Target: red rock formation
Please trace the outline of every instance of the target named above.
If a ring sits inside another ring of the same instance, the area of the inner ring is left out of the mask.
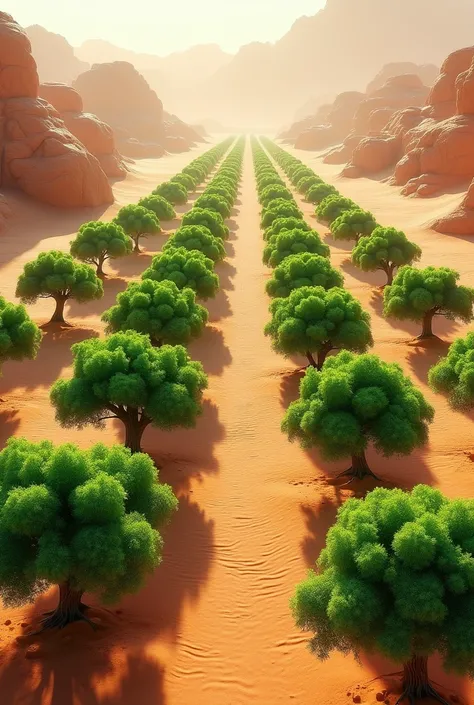
[[[430,93],[427,103],[429,107],[426,112],[426,116],[436,119],[445,119],[455,114],[456,110],[456,80],[459,75],[470,68],[474,55],[474,47],[468,47],[452,53],[448,57],[444,62],[441,68],[440,74]]]
[[[62,82],[69,84],[81,73],[89,69],[89,64],[76,57],[74,49],[63,36],[53,33],[38,25],[32,25],[25,29],[31,44],[32,52],[36,64],[40,82]]]
[[[7,221],[11,214],[11,210],[9,205],[4,196],[0,194],[0,231],[6,227]]]
[[[114,134],[111,128],[92,114],[83,112],[83,105],[81,97],[74,88],[57,83],[40,84],[39,94],[44,100],[55,108],[68,129],[86,148],[92,154],[98,159],[104,172],[110,177],[120,178],[126,175],[126,168],[116,148]]]
[[[394,62],[384,65],[383,67],[371,82],[367,85],[366,92],[369,95],[384,87],[387,82],[390,78],[409,74],[416,75],[420,78],[423,85],[430,87],[434,84],[439,74],[439,68],[432,64],[428,64],[418,65],[412,62]]]
[[[109,183],[99,163],[68,130],[56,111],[38,97],[38,77],[28,37],[10,15],[0,12],[0,123],[2,127],[0,134],[0,149],[3,155],[0,184],[21,189],[29,195],[52,205],[68,207],[95,206],[113,201],[113,194]]]
[[[365,94],[354,91],[342,93],[338,95],[328,112],[325,125],[317,124],[302,132],[297,136],[294,145],[296,148],[312,150],[318,150],[323,149],[334,143],[339,141],[347,135],[351,128],[352,121],[359,106],[364,99]]]
[[[448,234],[459,235],[474,235],[474,180],[460,205],[451,213],[434,221],[432,226],[436,231]]]

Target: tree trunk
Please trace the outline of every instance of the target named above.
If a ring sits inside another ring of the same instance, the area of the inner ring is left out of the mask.
[[[394,267],[393,265],[389,265],[386,271],[387,277],[387,285],[392,285],[393,281],[393,277]]]
[[[133,252],[136,253],[140,253],[139,241],[140,235],[136,235],[132,238],[135,244],[134,243],[134,248]]]
[[[142,424],[138,419],[138,412],[135,418],[130,416],[124,421],[125,429],[125,446],[130,449],[132,453],[141,452],[141,440],[147,424]]]
[[[310,367],[311,366],[319,369],[318,365],[315,360],[311,352],[307,350],[306,355],[306,356],[309,362]]]
[[[64,310],[65,304],[68,298],[64,296],[57,296],[54,297],[56,304],[55,310],[52,317],[50,321],[52,323],[65,323],[64,314]]]
[[[100,277],[104,276],[103,266],[105,259],[106,258],[100,257],[97,264],[96,274]]]
[[[432,321],[436,311],[435,309],[431,309],[425,313],[422,323],[422,332],[418,338],[421,339],[425,339],[429,338],[434,337],[432,330]]]
[[[414,654],[410,660],[403,665],[403,680],[402,684],[403,690],[402,694],[398,700],[396,705],[406,699],[409,703],[413,703],[417,699],[423,699],[429,697],[436,700],[445,705],[449,705],[435,690],[431,684],[428,675],[428,657]]]
[[[59,584],[59,599],[57,607],[52,612],[48,613],[42,621],[42,627],[40,631],[57,628],[61,629],[65,627],[69,624],[76,621],[86,621],[93,625],[85,616],[85,612],[88,608],[82,602],[83,591],[73,588],[69,581]]]
[[[317,370],[321,370],[323,366],[327,356],[332,349],[332,347],[328,344],[326,344],[321,347],[318,351],[317,358]]]
[[[379,479],[371,470],[369,466],[365,455],[365,451],[363,451],[359,454],[352,456],[352,463],[350,468],[340,473],[336,478],[346,477],[350,478],[346,484],[350,484],[355,480],[360,480],[366,477],[371,477],[378,480]]]

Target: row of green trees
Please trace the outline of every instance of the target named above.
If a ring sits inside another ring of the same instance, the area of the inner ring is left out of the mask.
[[[103,425],[107,419],[118,418],[125,427],[125,445],[108,448],[101,443],[84,452],[71,443],[56,447],[50,442],[33,443],[12,437],[0,455],[0,593],[6,604],[16,605],[32,600],[52,583],[60,586],[57,608],[43,619],[42,629],[62,627],[74,620],[88,620],[87,607],[82,600],[84,592],[95,592],[103,602],[114,602],[125,593],[138,590],[145,579],[161,562],[162,540],[159,530],[177,507],[177,500],[169,486],[160,483],[152,458],[140,452],[140,438],[150,423],[162,429],[193,426],[202,408],[202,394],[208,383],[201,363],[191,360],[184,346],[162,344],[195,335],[207,310],[195,303],[195,287],[213,296],[217,279],[212,263],[199,250],[169,247],[165,256],[168,264],[163,270],[156,257],[142,283],[132,283],[117,306],[128,313],[120,318],[113,308],[105,315],[110,329],[120,331],[101,339],[89,339],[73,346],[74,370],[71,380],[57,380],[50,393],[59,422],[64,426]],[[44,253],[26,266],[20,289],[25,298],[52,297],[60,307],[69,298],[86,301],[102,292],[102,282],[89,264],[101,269],[105,259],[122,255],[118,240],[131,252],[132,232],[145,232],[141,226],[131,226],[128,234],[116,221],[112,224],[92,223],[82,228],[76,240],[77,252],[87,263],[59,252]],[[42,333],[28,317],[23,306],[14,306],[0,299],[2,358],[35,357]],[[227,142],[193,162],[193,176],[200,181],[231,144]],[[235,189],[240,176],[237,149],[225,161],[227,176]],[[213,210],[197,208],[224,238],[228,231],[221,216]],[[153,205],[162,208],[162,196],[152,195]],[[212,180],[209,189],[222,187],[222,181]],[[175,214],[168,201],[168,217]],[[156,214],[146,209],[147,218]],[[185,188],[193,186],[186,178]]]
[[[341,507],[314,569],[297,587],[290,604],[298,627],[313,632],[309,647],[323,661],[335,650],[358,657],[362,651],[375,652],[403,664],[401,701],[429,697],[448,705],[429,680],[428,657],[439,652],[446,668],[474,676],[474,611],[474,500],[449,500],[438,491],[420,484],[410,494],[401,490],[376,489],[363,499],[351,499]],[[300,398],[289,406],[281,428],[291,437],[299,439],[304,447],[318,446],[326,458],[352,457],[351,469],[342,475],[361,477],[369,473],[364,450],[370,442],[384,455],[405,454],[426,443],[434,411],[398,365],[388,364],[375,356],[344,351],[308,369],[300,385]],[[344,313],[342,278],[331,266],[308,266],[315,254],[288,255],[267,284],[269,295],[282,297],[271,304],[272,320],[268,327],[277,350],[281,340],[290,342],[279,351],[286,353],[305,332],[307,338],[327,336],[334,337]],[[385,269],[389,283],[402,255],[419,258],[418,248],[392,228],[384,242],[372,215],[356,208],[290,155],[281,160],[296,180],[297,189],[315,203],[321,198],[318,217],[330,223],[333,235],[356,240],[352,261],[363,262],[362,269]],[[472,315],[472,295],[465,287],[458,287],[456,274],[443,268],[416,269],[402,266],[393,287],[386,287],[386,306],[398,299],[400,317],[411,317],[408,306],[428,305],[427,293],[447,304],[447,313],[466,319]],[[453,406],[465,408],[474,404],[474,333],[452,344],[447,357],[430,370],[431,387],[448,393]],[[254,144],[257,181],[265,176],[266,186],[280,178],[259,147]],[[282,150],[275,145],[270,151],[281,156]],[[398,246],[402,254],[394,254],[390,248]],[[298,224],[288,221],[288,232]],[[432,334],[425,323],[423,333]],[[371,263],[362,256],[374,257]]]

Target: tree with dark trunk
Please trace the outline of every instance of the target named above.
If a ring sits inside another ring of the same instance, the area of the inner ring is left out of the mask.
[[[297,587],[291,605],[296,622],[299,627],[314,634],[309,643],[310,648],[321,661],[335,650],[358,657],[361,651],[375,652],[402,665],[401,679],[402,693],[397,702],[410,705],[427,697],[448,705],[429,679],[428,658],[438,652],[446,667],[469,675],[474,670],[474,583],[469,578],[473,564],[472,547],[474,540],[471,518],[474,512],[474,501],[470,499],[447,499],[439,490],[419,484],[410,493],[397,489],[377,489],[367,494],[364,499],[352,499],[340,508],[335,524],[328,531],[326,542],[313,571]]]
[[[139,242],[141,238],[160,233],[161,229],[159,221],[155,213],[140,205],[136,204],[130,204],[121,208],[114,219],[114,223],[120,226],[126,234],[130,236],[134,243],[134,252],[139,254],[140,250]]]
[[[433,337],[432,322],[434,316],[443,316],[453,320],[458,319],[466,323],[473,320],[474,289],[457,283],[460,276],[456,271],[445,267],[429,267],[420,270],[409,266],[404,266],[398,272],[391,285],[386,287],[384,291],[384,315],[389,318],[422,322],[422,331],[418,338],[423,339]]]
[[[51,400],[56,409],[57,420],[65,427],[80,427],[90,424],[101,427],[107,419],[119,419],[125,428],[125,445],[134,452],[140,452],[143,432],[150,425],[168,430],[174,427],[192,427],[200,413],[202,393],[208,384],[201,363],[191,360],[185,348],[180,345],[153,347],[148,336],[131,331],[110,335],[104,339],[89,339],[71,346],[74,362],[74,376],[69,380],[60,379],[52,387]]]
[[[393,281],[393,275],[396,268],[410,264],[420,259],[422,250],[414,243],[409,241],[403,232],[390,227],[377,226],[369,236],[361,237],[352,252],[352,263],[363,271],[384,271],[387,277],[387,284],[391,285]]]
[[[345,211],[332,222],[330,228],[334,239],[339,240],[354,240],[357,244],[362,236],[370,236],[377,226],[377,223],[374,216],[371,212],[356,208],[349,210]]]
[[[339,349],[347,349],[357,352],[365,352],[373,343],[370,325],[370,316],[362,307],[359,301],[347,290],[337,287],[326,290],[321,286],[305,286],[295,289],[285,298],[275,298],[270,305],[271,321],[265,326],[265,334],[271,337],[273,350],[287,356],[297,354],[307,355],[310,365],[321,369],[329,352]],[[314,359],[313,353],[317,353],[317,363]]]
[[[161,561],[162,541],[158,531],[177,507],[177,501],[170,487],[159,483],[157,469],[148,455],[134,456],[123,446],[108,447],[99,444],[85,451],[71,444],[55,446],[48,441],[34,443],[18,438],[11,438],[0,455],[0,465],[10,468],[0,479],[3,500],[0,509],[0,542],[3,558],[0,567],[0,594],[6,604],[21,604],[32,601],[52,584],[58,584],[58,602],[54,610],[45,614],[40,623],[39,630],[62,628],[75,621],[92,623],[87,616],[87,605],[81,601],[85,592],[98,594],[102,601],[113,603],[126,593],[137,591]]]
[[[102,282],[90,266],[74,259],[72,255],[57,251],[41,252],[36,259],[25,264],[24,271],[20,276],[17,284],[16,295],[25,303],[33,303],[42,298],[49,298],[54,299],[56,306],[50,322],[66,325],[64,317],[64,305],[70,298],[81,303],[101,298],[104,292]]]
[[[376,356],[367,354],[355,355],[347,351],[343,351],[327,359],[321,370],[309,366],[300,385],[300,398],[290,404],[282,424],[282,430],[288,434],[290,440],[298,439],[304,447],[318,447],[324,457],[330,460],[341,459],[348,456],[352,458],[351,468],[340,473],[340,477],[349,477],[348,484],[367,476],[376,477],[367,462],[365,451],[371,442],[385,456],[410,454],[416,447],[424,446],[428,437],[428,424],[433,420],[434,411],[422,394],[404,374],[401,367],[394,363],[386,363]]]
[[[103,266],[106,260],[122,257],[132,252],[132,241],[129,235],[126,234],[121,226],[113,222],[91,221],[81,226],[74,241],[71,242],[70,252],[73,257],[85,262],[96,266],[96,274],[101,277],[105,275],[103,270]]]

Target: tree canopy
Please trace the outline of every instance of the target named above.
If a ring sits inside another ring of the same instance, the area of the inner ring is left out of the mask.
[[[262,174],[258,176],[258,187],[260,194],[268,186],[272,185],[285,186],[284,182],[281,178],[276,172],[272,171],[265,171],[267,172],[262,172]]]
[[[138,591],[161,561],[163,542],[158,530],[177,507],[177,500],[169,486],[159,483],[157,470],[149,456],[142,454],[133,455],[121,445],[108,447],[100,443],[85,451],[72,444],[55,446],[49,441],[34,443],[22,438],[10,438],[5,449],[0,452],[0,552],[0,594],[6,605],[16,605],[34,601],[37,595],[46,591],[52,583],[60,586],[60,599],[56,610],[43,620],[43,628],[65,627],[69,622],[85,619],[87,607],[80,601],[84,592],[95,593],[104,603],[113,603],[125,594]]]
[[[447,499],[436,489],[419,484],[409,493],[396,489],[376,489],[361,499],[351,498],[340,507],[335,524],[328,531],[325,545],[313,570],[297,587],[291,604],[297,625],[303,630],[315,633],[308,646],[320,660],[326,659],[333,650],[346,655],[351,652],[357,657],[363,652],[374,652],[403,665],[403,692],[399,702],[406,697],[409,702],[430,696],[445,703],[429,682],[427,658],[438,652],[446,668],[469,674],[474,671],[474,588],[473,528],[474,501],[470,499]]]
[[[414,243],[408,240],[405,233],[394,228],[377,226],[369,237],[361,237],[352,252],[352,262],[363,271],[370,271],[383,270],[387,276],[387,283],[392,285],[395,268],[411,263],[420,259],[422,253],[420,248]]]
[[[171,205],[182,205],[186,203],[188,199],[188,191],[184,185],[175,181],[174,182],[168,181],[170,182],[164,182],[154,189],[152,193],[164,197]]]
[[[433,337],[432,324],[434,316],[444,316],[452,320],[459,319],[465,322],[471,321],[473,317],[474,289],[469,287],[457,284],[460,277],[459,273],[446,267],[436,267],[430,266],[420,270],[409,266],[404,266],[398,272],[391,286],[386,287],[384,293],[384,316],[402,320],[422,321],[423,326],[420,338]]]
[[[50,322],[65,323],[64,316],[64,307],[67,300],[72,299],[82,303],[92,300],[100,299],[103,295],[103,283],[97,276],[92,267],[76,260],[69,254],[54,250],[40,253],[36,259],[25,264],[23,273],[19,277],[15,294],[25,303],[34,303],[40,298],[53,298],[57,304]]]
[[[207,228],[214,236],[222,239],[223,240],[228,238],[229,230],[220,214],[212,210],[194,207],[187,213],[183,215],[182,222],[182,226],[195,225],[201,225]]]
[[[227,200],[218,194],[208,194],[205,192],[195,201],[195,207],[203,209],[210,209],[220,214],[224,219],[229,217],[232,209]]]
[[[447,395],[451,405],[455,408],[465,410],[471,408],[474,404],[474,332],[469,332],[466,337],[455,340],[449,348],[447,355],[431,368],[429,372],[429,384],[436,391]]]
[[[153,194],[152,195],[146,196],[142,198],[138,201],[138,205],[142,206],[148,210],[154,212],[159,221],[170,221],[177,217],[175,210],[170,202],[161,196]]]
[[[269,228],[277,218],[295,218],[300,219],[302,218],[302,214],[296,203],[296,202],[283,199],[276,199],[270,202],[266,208],[262,211],[261,222],[262,228]]]
[[[319,235],[316,231],[295,229],[289,231],[283,230],[279,234],[271,236],[264,249],[263,256],[263,262],[272,267],[276,267],[287,257],[291,255],[307,252],[325,257],[330,257],[330,250],[328,246],[322,242]]]
[[[142,279],[150,279],[158,282],[168,280],[174,282],[179,289],[189,288],[193,290],[200,299],[214,298],[219,288],[219,277],[214,271],[214,264],[212,260],[205,256],[203,252],[196,250],[189,250],[182,247],[177,249],[172,248],[157,255],[153,258],[151,266],[142,274]]]
[[[134,250],[136,253],[140,252],[139,241],[141,238],[161,232],[160,224],[154,212],[142,206],[135,204],[129,204],[120,209],[115,218],[115,222],[122,227],[125,232],[131,237],[135,244]]]
[[[322,183],[324,183],[321,178],[313,174],[314,175],[310,175],[304,176],[298,180],[297,187],[299,193],[306,195],[312,187],[316,186]]]
[[[315,204],[315,205],[320,203],[326,198],[331,195],[339,195],[337,189],[333,186],[324,182],[320,182],[312,185],[306,193],[306,200],[311,203]]]
[[[218,182],[212,183],[206,188],[205,195],[207,196],[211,195],[215,195],[219,196],[223,199],[231,209],[235,197],[232,190],[228,187],[228,182],[221,181],[223,182]]]
[[[192,339],[201,335],[208,318],[208,312],[206,308],[196,303],[194,291],[189,288],[179,289],[173,281],[165,280],[160,282],[150,279],[145,279],[139,282],[131,282],[124,291],[118,294],[116,304],[102,314],[102,318],[107,324],[107,333],[132,330],[149,335],[152,343],[159,346],[165,344],[188,344]]]
[[[196,250],[200,251],[214,262],[222,260],[225,256],[225,249],[221,239],[213,236],[207,227],[199,225],[186,225],[177,230],[174,235],[170,237],[163,247],[163,252],[183,247],[188,250]]]
[[[357,209],[357,205],[350,199],[337,194],[332,194],[324,198],[319,204],[316,209],[316,215],[318,219],[331,225],[336,218],[346,211]]]
[[[352,478],[371,474],[365,456],[369,443],[373,444],[377,452],[387,457],[393,455],[407,455],[428,441],[428,426],[434,418],[434,410],[398,364],[385,362],[375,355],[369,354],[356,355],[346,350],[327,359],[321,371],[309,366],[300,385],[300,398],[289,406],[283,421],[282,428],[289,436],[290,440],[299,439],[304,447],[317,446],[328,461],[352,456],[352,467],[343,474]]]
[[[333,236],[336,240],[354,240],[358,242],[360,237],[365,235],[367,236],[371,234],[378,225],[372,213],[356,208],[344,212],[332,221],[330,229]]]
[[[88,424],[101,427],[106,419],[118,418],[124,425],[126,433],[125,445],[133,451],[141,451],[141,439],[146,426],[151,425],[170,431],[174,427],[192,427],[201,411],[201,399],[203,390],[207,387],[207,379],[200,362],[192,361],[185,347],[165,345],[159,348],[153,347],[148,337],[131,330],[108,336],[104,339],[95,338],[74,344],[71,348],[74,361],[73,376],[70,380],[58,379],[51,389],[51,400],[56,410],[56,418],[62,426],[80,428]]]
[[[172,177],[169,182],[173,183],[175,182],[183,185],[188,192],[194,192],[197,186],[197,182],[195,178],[194,178],[189,174],[185,173],[181,173]]]
[[[337,287],[327,290],[320,286],[304,286],[294,290],[285,298],[276,298],[270,305],[271,321],[265,326],[265,334],[271,336],[273,348],[286,356],[297,353],[306,355],[310,364],[321,368],[328,354],[333,350],[346,349],[356,352],[365,352],[373,343],[370,324],[370,316],[362,307],[359,301],[347,290]],[[317,363],[313,357],[313,353],[317,353]]]
[[[73,257],[90,264],[95,264],[97,275],[103,275],[103,264],[108,259],[113,259],[127,255],[132,252],[133,244],[129,235],[125,233],[121,226],[113,222],[92,221],[82,225],[79,229],[75,240],[71,242],[70,252]]]
[[[21,361],[25,359],[34,359],[38,352],[41,342],[42,334],[39,328],[30,318],[24,306],[7,302],[5,298],[0,295],[0,365],[7,360],[14,360]]]
[[[307,286],[322,286],[325,290],[335,287],[343,287],[344,279],[341,273],[332,267],[327,257],[307,252],[287,256],[274,270],[272,278],[266,282],[266,291],[272,297],[287,297],[292,290]]]
[[[282,199],[286,201],[294,201],[292,194],[289,190],[285,185],[274,184],[268,186],[261,191],[260,196],[260,202],[264,208],[272,201],[276,199]]]
[[[291,231],[295,229],[310,232],[312,227],[301,217],[280,217],[274,220],[272,224],[264,231],[264,239],[268,241],[272,237],[270,236],[278,234],[283,230]]]

